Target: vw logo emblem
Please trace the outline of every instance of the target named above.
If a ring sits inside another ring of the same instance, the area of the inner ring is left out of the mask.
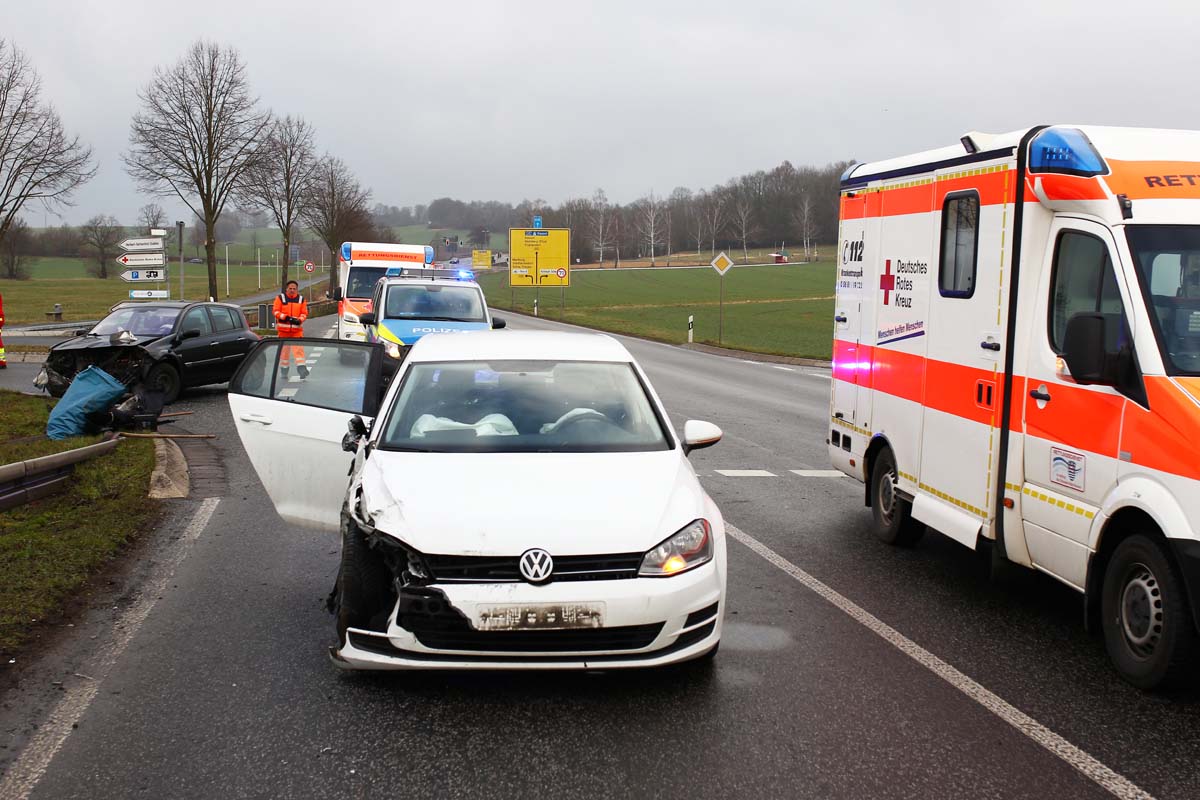
[[[519,561],[519,571],[524,578],[531,583],[540,583],[549,579],[553,571],[553,559],[547,551],[540,549],[531,549],[523,553]]]

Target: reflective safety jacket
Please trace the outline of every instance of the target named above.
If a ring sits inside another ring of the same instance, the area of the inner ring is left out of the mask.
[[[298,337],[302,335],[302,323],[308,316],[307,304],[302,295],[298,295],[294,300],[289,298],[286,294],[282,293],[274,299],[273,309],[277,330],[280,336],[287,336]],[[301,322],[295,323],[286,321],[290,317],[297,319]]]

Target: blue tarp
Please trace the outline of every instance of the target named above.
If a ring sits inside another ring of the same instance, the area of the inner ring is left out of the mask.
[[[84,434],[89,413],[108,410],[127,390],[123,384],[98,367],[90,366],[75,376],[64,395],[51,411],[47,426],[47,437],[57,440]]]

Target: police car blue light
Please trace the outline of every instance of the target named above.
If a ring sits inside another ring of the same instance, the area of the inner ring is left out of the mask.
[[[474,273],[469,270],[461,269],[457,271],[457,275],[460,280],[474,280]]]

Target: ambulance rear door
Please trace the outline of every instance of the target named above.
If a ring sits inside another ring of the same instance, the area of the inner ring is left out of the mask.
[[[864,326],[869,329],[871,322],[864,313],[864,289],[877,249],[878,218],[867,217],[869,194],[861,192],[847,192],[842,195],[838,269],[835,301],[833,362],[832,415],[837,422],[839,443],[844,437],[852,437],[854,428],[862,429],[869,420],[860,419],[859,406],[860,385],[869,389],[870,377],[870,356],[861,346]],[[855,449],[860,454],[865,446],[865,441]]]

